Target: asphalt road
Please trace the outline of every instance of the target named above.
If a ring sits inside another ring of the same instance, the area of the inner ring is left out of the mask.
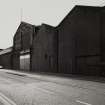
[[[89,80],[74,78],[70,77],[72,78],[61,77],[44,75],[40,74],[33,74],[35,75],[25,73],[15,72],[10,71],[1,69],[0,72],[0,105],[105,105],[105,83],[98,82],[94,82]]]

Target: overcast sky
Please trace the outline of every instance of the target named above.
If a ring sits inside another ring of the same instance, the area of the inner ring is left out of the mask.
[[[45,23],[53,26],[57,26],[62,20],[70,11],[75,5],[83,5],[100,6],[104,6],[105,4],[105,0],[0,0],[0,49],[8,48],[9,47],[13,45],[13,37],[20,23],[21,19],[21,12],[22,14],[22,21],[23,21],[36,25],[40,25],[38,24]]]

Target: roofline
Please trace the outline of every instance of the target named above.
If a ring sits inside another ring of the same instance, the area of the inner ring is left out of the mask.
[[[96,6],[84,5],[75,5],[75,7],[86,7],[95,8],[99,8],[104,6]]]
[[[73,13],[74,10],[78,7],[83,8],[81,7],[86,8],[103,8],[105,6],[94,6],[82,5],[75,5],[71,10],[63,19],[56,27],[57,28],[61,25],[66,18]]]
[[[31,24],[23,21],[21,21],[17,29],[16,30],[16,31],[13,37],[15,37],[15,36],[17,32],[23,23],[24,24],[29,25],[33,27],[34,25]]]
[[[1,55],[12,52],[13,48],[11,47],[4,49],[0,51],[0,55]]]
[[[54,28],[56,27],[45,23],[40,24],[43,25]]]

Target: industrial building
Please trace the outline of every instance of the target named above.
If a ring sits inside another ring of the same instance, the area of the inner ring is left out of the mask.
[[[57,45],[57,40],[54,27],[50,26],[46,24],[43,24],[40,26],[31,25],[31,24],[25,22],[21,22],[21,23],[16,32],[14,36],[13,42],[14,42],[13,46],[12,57],[12,69],[18,70],[33,71],[37,71],[35,72],[42,71],[40,72],[48,71],[50,72],[50,70],[53,71],[55,70],[56,73],[57,69],[57,50],[56,43]],[[43,71],[42,70],[43,68]]]
[[[104,32],[105,24],[105,19],[104,21],[105,15],[105,7],[101,7],[83,6],[75,6],[72,10],[57,27],[59,40],[59,55],[58,53],[59,59],[59,71],[63,73],[81,74],[90,75],[104,75],[105,71],[104,72],[105,52],[104,44],[105,42],[105,30]]]
[[[48,24],[43,24],[39,26],[32,25],[28,23],[24,22],[21,22],[20,26],[19,26],[13,39],[13,45],[12,50],[8,52],[8,50],[5,54],[2,52],[6,50],[2,50],[0,53],[0,63],[4,68],[8,68],[16,70],[21,70],[37,72],[51,72],[55,73],[72,74],[93,75],[104,76],[105,74],[105,50],[104,46],[105,40],[105,19],[104,21],[105,15],[105,7],[82,6],[75,6],[65,18],[61,21],[59,25],[55,27],[47,25]],[[8,60],[6,61],[4,60],[7,56]],[[9,63],[7,62],[10,61]],[[5,61],[5,66],[4,64]]]
[[[12,60],[13,64],[12,62],[12,67],[13,69],[22,70],[28,70],[29,72],[30,68],[30,60],[31,48],[34,35],[34,26],[30,24],[23,22],[22,21],[16,32],[13,39],[13,53]]]

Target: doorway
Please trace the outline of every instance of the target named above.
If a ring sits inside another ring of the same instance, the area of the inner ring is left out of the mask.
[[[23,70],[28,70],[26,71],[30,70],[30,54],[22,54],[24,55],[20,55],[20,69]]]

